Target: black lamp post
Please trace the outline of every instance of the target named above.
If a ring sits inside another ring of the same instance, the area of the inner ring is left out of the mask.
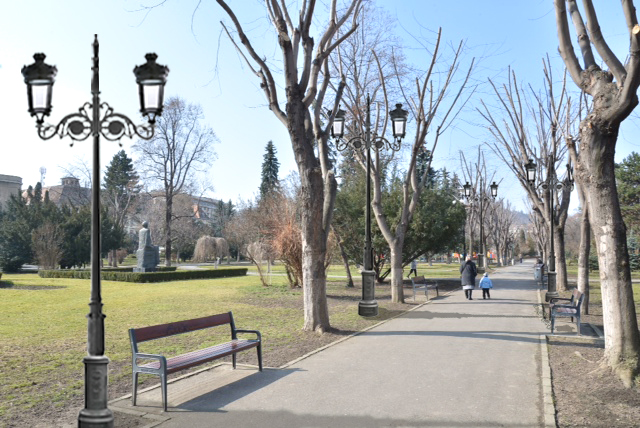
[[[83,360],[85,367],[85,408],[79,412],[78,421],[79,427],[113,427],[113,412],[107,406],[107,371],[109,360],[104,354],[104,320],[105,316],[102,312],[100,270],[100,139],[100,134],[110,141],[116,141],[125,136],[131,138],[137,136],[143,139],[149,139],[153,137],[155,118],[162,113],[163,99],[163,89],[169,69],[155,62],[157,54],[146,54],[147,63],[134,69],[140,93],[141,111],[148,119],[149,125],[136,125],[127,117],[114,111],[107,103],[101,103],[99,95],[99,46],[96,34],[93,45],[92,102],[83,104],[78,113],[68,114],[56,125],[44,124],[44,117],[49,115],[51,110],[52,89],[57,69],[44,63],[45,55],[41,53],[34,54],[35,63],[22,68],[22,72],[27,87],[29,110],[31,116],[35,116],[38,135],[42,140],[47,140],[58,134],[60,138],[67,136],[76,141],[86,140],[89,136],[93,135],[92,206],[91,235],[91,289],[90,312],[87,316],[88,320],[88,354]]]
[[[482,177],[480,179],[480,195],[472,194],[471,189],[471,185],[468,181],[463,187],[465,196],[468,200],[476,202],[480,204],[480,237],[481,255],[479,255],[479,266],[482,267],[487,268],[485,243],[484,234],[484,225],[483,221],[484,209],[484,202],[490,202],[489,197],[485,195],[484,183]],[[492,185],[490,185],[490,194],[493,201],[497,196],[498,184],[494,181]]]
[[[345,112],[339,109],[335,115],[331,130],[332,137],[336,139],[336,146],[339,151],[345,151],[349,145],[358,150],[363,147],[366,151],[367,173],[366,191],[365,228],[364,268],[362,272],[362,299],[359,303],[358,312],[360,316],[376,316],[378,312],[378,304],[375,298],[375,273],[373,269],[373,258],[371,236],[371,146],[377,150],[382,148],[385,144],[390,150],[397,151],[401,148],[400,143],[406,132],[407,111],[402,109],[402,104],[396,104],[396,108],[388,113],[391,117],[394,140],[390,142],[383,137],[375,135],[371,136],[370,108],[371,102],[369,95],[367,95],[367,115],[365,125],[365,136],[359,135],[343,141],[345,126]]]
[[[555,264],[554,232],[555,222],[555,212],[554,201],[555,199],[554,190],[561,190],[565,187],[565,183],[557,178],[554,166],[555,160],[553,154],[550,157],[547,180],[538,185],[546,192],[549,199],[549,216],[550,220],[549,229],[549,248],[548,273],[548,289],[545,295],[545,300],[548,302],[552,298],[560,297],[557,291]],[[535,185],[536,171],[536,165],[532,158],[524,165],[527,177],[528,184],[531,186]],[[573,177],[571,164],[567,163],[567,177],[570,186],[573,186]]]

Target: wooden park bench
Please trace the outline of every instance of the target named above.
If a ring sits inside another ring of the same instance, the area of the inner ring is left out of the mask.
[[[167,375],[172,373],[231,355],[233,368],[236,369],[236,353],[256,347],[257,351],[259,370],[262,371],[261,334],[256,330],[246,330],[236,329],[233,318],[232,311],[206,317],[135,329],[129,329],[132,354],[133,386],[132,405],[136,405],[138,374],[143,373],[160,376],[164,412],[167,411]],[[214,327],[223,325],[230,325],[231,341],[169,358],[162,355],[142,353],[138,351],[138,343],[202,329]],[[256,339],[237,339],[237,333],[252,333],[257,335]],[[146,360],[157,360],[147,363],[139,364],[139,359]]]
[[[411,279],[412,283],[413,295],[413,300],[415,301],[416,290],[424,290],[427,300],[429,300],[428,295],[428,290],[431,289],[431,290],[435,289],[437,298],[439,295],[437,281],[433,280],[428,280],[423,276],[417,276]]]
[[[572,323],[575,317],[577,324],[577,335],[581,335],[581,307],[584,297],[583,293],[574,288],[571,299],[563,298],[551,298],[549,303],[551,326],[551,335],[554,331],[555,319],[558,317],[570,317]],[[559,301],[564,301],[569,302],[566,304],[558,304]]]

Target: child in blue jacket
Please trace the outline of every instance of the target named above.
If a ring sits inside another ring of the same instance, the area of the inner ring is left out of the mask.
[[[490,300],[490,294],[489,290],[494,287],[493,286],[491,281],[489,278],[487,273],[484,273],[484,274],[479,283],[479,287],[482,289],[483,293],[483,299],[489,298]]]

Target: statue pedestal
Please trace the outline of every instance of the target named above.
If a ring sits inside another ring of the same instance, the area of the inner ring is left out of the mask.
[[[132,271],[137,272],[153,272],[157,271],[157,266],[159,262],[159,246],[152,246],[150,247],[145,247],[144,249],[140,249],[136,251],[137,263],[137,267]]]
[[[156,267],[152,268],[139,268],[135,267],[137,268],[133,268],[133,272],[142,272],[140,273],[149,272],[156,272],[158,271]]]

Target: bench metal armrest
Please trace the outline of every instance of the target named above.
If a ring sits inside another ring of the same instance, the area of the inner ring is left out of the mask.
[[[574,309],[574,310],[577,309],[577,306],[571,305],[555,305],[551,308],[554,310],[557,308]]]
[[[155,354],[139,353],[134,353],[134,361],[138,362],[136,361],[139,359],[154,359],[160,361],[161,366],[166,366],[166,359],[167,358],[162,355]]]
[[[570,301],[573,299],[569,298],[563,298],[557,297],[559,298],[551,298],[549,302],[551,304],[552,304],[557,301]]]
[[[255,330],[236,329],[235,332],[238,333],[253,333],[257,335],[257,340],[260,341],[261,341],[261,334],[259,331]]]

